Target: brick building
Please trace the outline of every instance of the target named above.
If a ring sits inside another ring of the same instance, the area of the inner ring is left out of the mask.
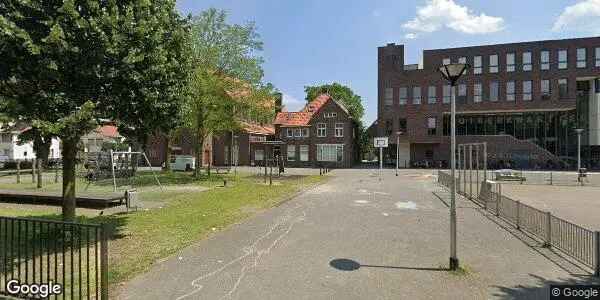
[[[490,163],[498,167],[506,166],[527,168],[573,166],[577,148],[577,135],[574,129],[581,128],[585,130],[582,136],[582,154],[584,166],[595,168],[600,168],[600,37],[593,37],[479,46],[423,51],[423,64],[404,64],[404,45],[389,44],[378,48],[378,135],[390,137],[390,147],[386,149],[385,161],[390,162],[395,161],[396,147],[400,147],[401,167],[406,160],[408,165],[425,162],[445,165],[449,160],[451,88],[437,70],[443,64],[462,62],[472,66],[456,86],[457,104],[457,142],[487,142],[490,146]],[[396,143],[398,135],[400,143]]]
[[[213,138],[213,158],[215,166],[231,166],[235,165],[246,166],[264,165],[265,154],[268,150],[264,142],[271,140],[275,132],[273,126],[244,121],[240,122],[241,128],[237,131],[226,134],[222,134]]]
[[[325,166],[341,168],[349,168],[358,160],[357,133],[357,123],[353,120],[345,106],[339,101],[332,98],[328,95],[322,94],[309,103],[300,112],[279,112],[273,123],[275,127],[275,139],[281,141],[282,145],[273,146],[273,155],[282,155],[287,166],[296,167],[314,167]]]

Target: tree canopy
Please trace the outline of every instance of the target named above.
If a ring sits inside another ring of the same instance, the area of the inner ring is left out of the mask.
[[[309,102],[315,99],[319,95],[324,93],[328,93],[332,97],[337,100],[342,102],[346,107],[349,111],[350,115],[358,122],[360,123],[362,118],[364,114],[364,109],[362,104],[362,100],[360,96],[355,94],[349,87],[343,85],[336,82],[331,83],[333,84],[326,84],[314,86],[305,86],[306,100]]]

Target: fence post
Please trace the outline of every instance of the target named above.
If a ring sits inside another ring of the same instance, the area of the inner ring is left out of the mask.
[[[550,172],[550,185],[553,185],[553,174],[554,173]]]
[[[18,184],[21,183],[20,172],[20,162],[21,161],[17,160],[17,165],[16,163],[17,170],[17,174],[16,172],[17,178],[17,182]]]
[[[108,289],[108,224],[104,223],[101,226],[100,257],[101,261],[100,266],[101,270],[101,300],[109,300]]]
[[[546,247],[550,247],[551,245],[551,216],[552,216],[550,212],[546,212],[547,225],[546,226],[546,240],[544,246]]]
[[[497,194],[496,205],[496,216],[500,216],[500,202],[502,197],[501,194],[501,185],[499,184],[497,184],[497,191],[496,196]]]
[[[54,168],[55,172],[55,176],[54,181],[56,183],[58,183],[58,178],[59,174],[58,176],[59,171],[58,171],[59,169],[58,164],[55,164]]]
[[[35,183],[36,181],[36,176],[35,178],[36,170],[36,159],[32,159],[32,167],[31,171],[32,179],[32,183]]]
[[[595,256],[595,269],[594,276],[599,277],[600,277],[600,231],[595,231],[595,252],[594,250]]]
[[[520,205],[521,207],[520,201],[516,201],[516,226],[517,230],[520,230]]]

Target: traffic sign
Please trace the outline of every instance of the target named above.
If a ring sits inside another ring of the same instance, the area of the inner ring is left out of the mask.
[[[375,137],[374,140],[374,147],[381,148],[388,147],[388,137]]]

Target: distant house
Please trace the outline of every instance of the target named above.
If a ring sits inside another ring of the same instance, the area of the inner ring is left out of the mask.
[[[125,138],[119,134],[117,127],[111,124],[106,124],[99,127],[87,134],[82,137],[81,140],[83,144],[83,152],[100,152],[102,149],[102,145],[106,143],[119,143],[123,142]]]
[[[240,122],[241,128],[238,130],[229,134],[224,134],[213,137],[214,163],[217,166],[223,166],[244,165],[249,166],[264,165],[265,153],[267,149],[265,147],[265,142],[273,138],[275,131],[272,125],[266,125],[245,121]]]
[[[2,130],[0,130],[0,161],[25,160],[30,160],[37,158],[33,148],[33,142],[29,142],[21,144],[18,143],[18,135],[30,129],[30,127],[24,124],[20,123],[18,124],[12,124],[6,127]],[[57,139],[52,139],[49,155],[48,159],[57,159],[61,157],[60,146],[60,141]]]
[[[170,150],[172,157],[176,155],[186,155],[195,156],[194,147],[196,139],[195,135],[192,133],[191,129],[182,129],[179,135],[172,140],[170,146]],[[150,139],[147,146],[148,151],[147,155],[150,162],[153,166],[165,166],[167,141],[165,135],[153,135]],[[213,165],[212,136],[209,136],[204,140],[202,160],[202,166]]]
[[[358,147],[357,143],[358,133],[357,123],[350,115],[346,107],[340,101],[333,99],[329,94],[322,94],[306,105],[300,112],[279,112],[276,116],[274,123],[275,129],[275,138],[281,141],[283,145],[273,146],[273,155],[282,155],[286,166],[295,167],[316,167],[323,166],[343,168],[352,167],[358,158]]]

